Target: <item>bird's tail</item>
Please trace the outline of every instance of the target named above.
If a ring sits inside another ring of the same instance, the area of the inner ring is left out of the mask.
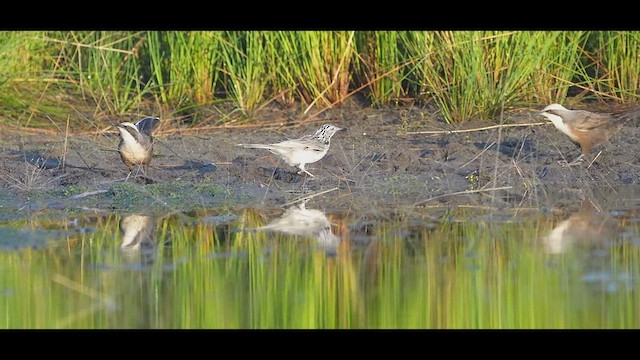
[[[155,117],[147,117],[140,120],[136,123],[136,125],[140,132],[150,136],[153,130],[158,124],[160,122],[159,118]]]
[[[237,144],[237,146],[241,146],[245,148],[249,148],[264,149],[272,149],[273,147],[273,146],[266,144]]]
[[[640,109],[635,109],[624,114],[621,118],[624,123],[631,120],[636,120],[640,118]]]

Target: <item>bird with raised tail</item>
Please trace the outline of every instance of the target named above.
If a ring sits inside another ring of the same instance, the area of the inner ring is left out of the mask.
[[[154,129],[160,121],[157,117],[146,117],[134,123],[124,122],[117,125],[121,138],[118,149],[122,161],[129,169],[127,180],[136,167],[142,167],[143,177],[146,177],[148,167],[151,161],[153,153],[153,138],[152,133]]]
[[[559,161],[562,165],[571,166],[579,164],[590,152],[593,148],[606,142],[628,121],[638,116],[640,111],[636,110],[632,112],[622,113],[596,113],[584,110],[570,110],[559,104],[555,103],[545,107],[540,114],[552,122],[556,128],[569,137],[573,143],[580,147],[581,153],[579,156],[569,163],[565,161]]]
[[[313,135],[305,135],[297,139],[289,139],[278,143],[266,144],[237,144],[246,148],[267,149],[272,153],[280,156],[285,162],[291,166],[297,167],[301,170],[297,174],[305,173],[312,177],[315,176],[305,169],[305,165],[316,162],[323,158],[329,150],[331,137],[338,131],[345,129],[328,124],[323,124]]]

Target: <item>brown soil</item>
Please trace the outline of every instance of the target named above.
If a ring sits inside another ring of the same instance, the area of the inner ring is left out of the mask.
[[[281,122],[282,126],[200,129],[163,127],[156,135],[155,155],[148,173],[154,184],[144,185],[142,180],[129,179],[130,190],[143,192],[156,186],[152,202],[159,202],[175,211],[223,205],[262,203],[266,206],[278,206],[306,194],[336,189],[320,197],[324,208],[347,208],[361,211],[401,206],[442,206],[461,205],[547,209],[558,205],[560,199],[578,200],[595,195],[607,200],[612,195],[628,198],[640,181],[638,151],[638,121],[628,123],[609,143],[592,150],[592,157],[604,150],[594,163],[568,168],[557,164],[563,157],[570,160],[579,154],[578,148],[544,119],[536,116],[534,111],[505,115],[504,124],[545,124],[537,125],[501,127],[465,132],[454,131],[487,127],[496,123],[470,121],[459,127],[447,125],[427,110],[416,108],[392,109],[354,108],[332,109],[312,121],[293,123],[289,113],[269,110],[270,124]],[[116,151],[119,138],[114,127],[105,132],[70,136],[65,140],[64,134],[3,130],[0,136],[0,185],[5,190],[0,199],[4,215],[73,207],[110,209],[114,211],[149,211],[149,201],[134,202],[123,209],[115,198],[122,194],[121,185],[128,172]],[[312,132],[323,123],[331,123],[349,130],[335,134],[327,157],[306,167],[317,177],[311,178],[303,175],[266,150],[239,148],[236,143],[274,142]],[[420,131],[441,132],[428,134],[414,133]]]

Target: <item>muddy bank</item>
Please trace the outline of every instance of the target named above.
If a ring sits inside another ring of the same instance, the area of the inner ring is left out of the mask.
[[[123,182],[128,172],[116,151],[119,138],[115,130],[70,136],[5,129],[0,134],[0,185],[3,189],[1,213],[3,217],[21,216],[49,210],[94,209],[128,212],[188,211],[194,208],[243,205],[279,206],[306,194],[333,190],[314,199],[316,208],[370,211],[393,207],[438,206],[490,206],[495,209],[524,207],[551,209],[564,202],[576,202],[586,197],[595,197],[601,201],[621,200],[624,206],[637,206],[634,199],[636,185],[640,184],[638,150],[638,122],[630,122],[605,146],[594,149],[593,156],[604,150],[594,163],[568,168],[558,164],[558,159],[572,159],[580,153],[577,147],[547,121],[544,125],[499,127],[463,132],[454,131],[484,128],[494,124],[477,121],[465,123],[462,127],[447,125],[426,109],[356,109],[352,108],[330,110],[314,121],[290,126],[290,114],[269,109],[270,124],[281,122],[283,126],[198,129],[164,127],[156,135],[157,141],[149,174],[154,183],[146,185],[133,179]],[[296,174],[297,170],[267,151],[236,147],[237,143],[267,143],[311,133],[325,122],[349,129],[335,135],[325,159],[307,166],[316,178]],[[507,115],[507,123],[522,124],[542,123],[546,121],[532,111]],[[113,121],[130,121],[134,119],[125,118]]]

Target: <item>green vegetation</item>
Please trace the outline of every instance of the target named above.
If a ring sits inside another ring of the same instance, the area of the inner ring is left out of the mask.
[[[11,235],[13,245],[5,243],[0,251],[0,329],[47,328],[196,328],[255,329],[415,328],[436,329],[462,328],[479,329],[578,328],[639,328],[636,274],[640,266],[640,248],[630,240],[638,233],[638,224],[631,222],[624,234],[602,240],[599,252],[590,245],[577,243],[560,254],[548,254],[540,240],[554,227],[554,218],[543,215],[521,216],[502,223],[488,224],[471,219],[485,214],[457,209],[429,227],[415,224],[425,214],[403,215],[394,220],[372,221],[368,224],[369,242],[353,239],[343,229],[355,220],[332,213],[333,232],[342,237],[342,242],[333,252],[320,247],[314,238],[292,237],[276,233],[241,231],[265,224],[264,214],[254,210],[213,209],[199,214],[175,214],[150,219],[125,215],[92,215],[85,218],[32,220],[27,223],[1,224],[0,231]],[[134,218],[149,226],[150,242],[139,248],[123,247],[122,220]],[[223,221],[197,221],[202,216]]]
[[[254,121],[254,112],[274,102],[287,106],[297,106],[301,115],[312,116],[342,103],[356,94],[369,106],[390,106],[409,103],[421,105],[434,104],[447,122],[461,122],[476,118],[497,122],[501,111],[564,101],[570,95],[574,101],[593,100],[624,103],[638,100],[640,84],[640,34],[630,31],[282,31],[53,31],[0,32],[0,122],[16,126],[61,127],[69,120],[75,129],[81,125],[98,127],[109,116],[132,116],[151,112],[168,117],[188,117],[191,124]]]

